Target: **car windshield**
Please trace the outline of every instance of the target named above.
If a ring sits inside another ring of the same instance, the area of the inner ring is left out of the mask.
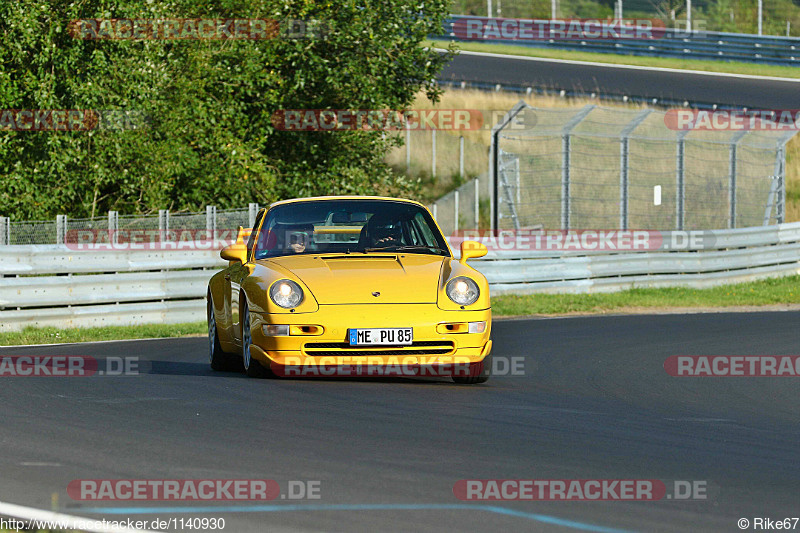
[[[450,255],[446,243],[428,211],[417,205],[404,202],[385,200],[354,200],[323,200],[294,202],[273,207],[268,211],[256,243],[255,258],[260,259],[279,256],[304,254],[395,252],[441,255]]]

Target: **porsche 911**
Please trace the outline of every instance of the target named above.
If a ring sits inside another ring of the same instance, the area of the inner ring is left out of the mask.
[[[429,210],[418,202],[393,198],[332,196],[279,201],[258,212],[253,230],[240,229],[237,241],[219,252],[230,265],[210,279],[207,295],[208,336],[211,367],[216,370],[230,369],[235,363],[242,364],[248,377],[331,375],[336,376],[444,375],[463,385],[486,382],[491,365],[491,308],[487,280],[466,261],[487,254],[486,246],[472,240],[461,243],[461,257],[457,261]]]

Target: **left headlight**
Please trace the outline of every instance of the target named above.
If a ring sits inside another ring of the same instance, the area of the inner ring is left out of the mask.
[[[446,291],[449,298],[456,304],[464,306],[474,303],[478,298],[480,294],[479,288],[475,282],[467,277],[460,276],[450,280],[447,284]]]
[[[275,304],[283,308],[290,309],[297,307],[303,301],[304,295],[300,286],[293,281],[286,279],[282,279],[275,282],[270,289],[270,297]]]

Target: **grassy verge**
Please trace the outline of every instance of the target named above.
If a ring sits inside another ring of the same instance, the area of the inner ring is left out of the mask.
[[[792,78],[800,78],[800,69],[788,66],[764,65],[753,63],[671,58],[637,56],[562,50],[511,45],[464,42],[460,42],[456,46],[461,50],[543,58],[560,59],[589,62],[595,62],[678,69],[765,76]],[[425,41],[427,46],[442,48],[446,47],[447,41]]]
[[[778,304],[800,304],[800,276],[785,277],[732,285],[724,285],[707,289],[674,288],[652,289],[635,289],[613,293],[591,294],[547,294],[525,295],[500,295],[492,298],[493,313],[497,315],[527,315],[531,314],[560,315],[572,313],[601,313],[627,310],[677,308],[719,308],[745,306],[762,306]]]
[[[208,332],[205,321],[196,323],[172,324],[152,324],[136,326],[112,326],[93,328],[85,328],[63,329],[51,327],[43,328],[28,327],[18,332],[6,332],[0,333],[0,346],[6,346],[28,344],[67,343],[130,339],[178,337],[192,335],[204,335]]]

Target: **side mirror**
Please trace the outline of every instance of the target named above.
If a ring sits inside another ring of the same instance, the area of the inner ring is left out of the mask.
[[[247,247],[241,244],[236,243],[228,246],[224,248],[220,251],[220,255],[222,259],[229,261],[236,261],[244,264],[247,260]]]
[[[475,241],[463,241],[461,245],[461,257],[459,262],[465,265],[467,260],[474,258],[479,258],[485,256],[488,252],[487,247],[482,243]]]

